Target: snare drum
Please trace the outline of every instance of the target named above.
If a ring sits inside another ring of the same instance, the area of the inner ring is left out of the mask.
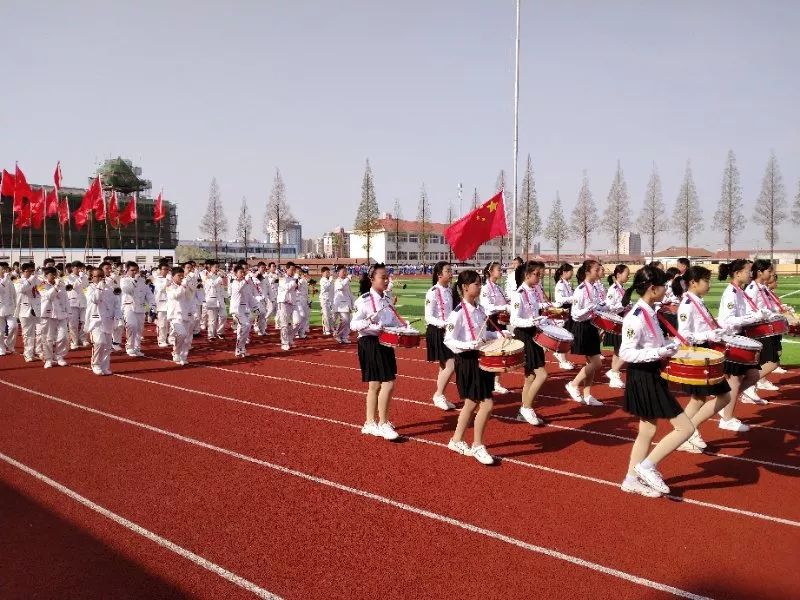
[[[480,355],[478,360],[480,369],[486,371],[499,373],[510,371],[524,365],[524,344],[521,340],[502,338],[497,338],[486,343],[479,348]]]
[[[555,326],[544,326],[540,327],[534,337],[534,342],[544,349],[559,353],[566,353],[570,352],[574,338],[573,334],[563,327]]]
[[[408,327],[386,327],[379,333],[379,344],[389,347],[415,348],[419,346],[420,340],[420,333],[413,329]]]
[[[568,314],[568,310],[561,307],[550,306],[543,309],[542,314],[547,317],[553,319],[563,319]]]
[[[723,353],[726,361],[746,365],[758,365],[760,354],[763,347],[762,343],[748,337],[739,335],[725,335],[722,342],[708,342],[709,348]]]
[[[499,325],[508,325],[510,321],[510,313],[507,311],[499,311],[493,315]]]
[[[618,335],[622,335],[623,318],[615,314],[606,312],[595,312],[591,319],[593,325],[602,331]]]
[[[662,378],[672,382],[698,386],[707,386],[716,385],[725,379],[724,367],[725,358],[722,352],[705,348],[694,348],[682,346],[674,356],[662,364]]]
[[[780,317],[774,320],[770,319],[763,320],[752,324],[743,326],[742,331],[743,335],[752,338],[761,338],[779,335],[783,335],[789,332],[789,328],[788,323],[785,318]]]

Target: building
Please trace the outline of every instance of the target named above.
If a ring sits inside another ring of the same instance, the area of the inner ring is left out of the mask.
[[[301,247],[302,242],[302,227],[298,221],[294,220],[288,223],[280,234],[280,243],[289,246]],[[266,242],[272,244],[278,244],[278,237],[276,221],[271,219],[268,224],[267,238]]]
[[[641,238],[640,234],[627,231],[621,233],[617,254],[626,255],[638,256],[642,254],[641,242]]]
[[[234,262],[246,258],[250,260],[278,260],[278,245],[266,242],[254,241],[249,242],[246,248],[241,242],[233,242],[221,241],[218,250],[218,259],[222,262]],[[199,249],[198,256],[190,257],[196,260],[200,259],[211,258],[215,257],[215,248],[213,242],[206,240],[181,240],[179,245],[183,247],[195,247]],[[281,262],[297,259],[300,254],[300,246],[281,244],[280,251]]]
[[[350,234],[345,232],[344,228],[341,227],[336,230],[331,232],[325,233],[322,238],[322,256],[325,258],[350,258]]]

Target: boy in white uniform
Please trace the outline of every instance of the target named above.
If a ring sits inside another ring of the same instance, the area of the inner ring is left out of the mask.
[[[231,302],[230,307],[233,320],[236,327],[236,339],[235,356],[244,358],[246,354],[246,346],[252,324],[251,315],[253,311],[259,312],[259,303],[256,299],[256,289],[252,281],[245,276],[245,266],[237,265],[234,270],[234,280],[230,283]]]
[[[143,356],[141,349],[141,342],[144,329],[145,318],[148,306],[154,302],[154,297],[150,288],[140,275],[138,265],[133,261],[126,263],[127,275],[121,279],[120,286],[122,293],[122,302],[126,336],[126,352],[129,356],[138,357]]]
[[[64,282],[58,279],[55,267],[45,267],[44,272],[45,282],[41,288],[42,347],[45,363],[43,368],[52,368],[54,362],[61,366],[67,366],[65,359],[68,344],[67,339],[67,321],[69,312],[69,301]]]
[[[171,283],[167,288],[167,317],[171,326],[171,334],[173,338],[173,362],[184,367],[188,362],[188,354],[192,344],[195,321],[196,299],[196,289],[192,286],[191,275],[191,266],[187,262],[183,269],[177,269],[173,274]],[[190,272],[186,276],[184,269]]]
[[[267,283],[266,308],[265,320],[268,324],[270,318],[276,319],[277,311],[277,295],[280,276],[275,262],[269,262],[266,279]],[[275,324],[276,329],[278,328],[277,321]]]
[[[97,375],[111,375],[110,362],[110,357],[112,346],[112,333],[114,325],[115,300],[112,289],[108,287],[104,273],[100,268],[93,268],[91,272],[90,283],[86,292],[87,307],[84,319],[86,333],[91,336],[92,344],[92,350],[91,365],[93,373]]]
[[[277,321],[280,327],[281,337],[281,350],[288,351],[294,344],[295,329],[293,322],[294,307],[297,302],[297,283],[295,279],[296,266],[293,262],[289,261],[286,266],[286,271],[284,276],[280,279],[279,284],[277,298],[278,306]]]
[[[248,273],[247,278],[253,287],[258,310],[256,322],[256,330],[260,336],[267,336],[267,305],[268,291],[267,268],[266,263],[262,262],[257,263],[257,271],[254,273]]]
[[[323,330],[323,335],[327,336],[333,334],[332,321],[333,280],[330,271],[329,267],[323,267],[321,271],[320,286],[320,297],[319,295]]]
[[[103,261],[100,266],[103,272],[105,278],[106,286],[111,290],[114,297],[114,323],[112,333],[112,350],[116,352],[122,350],[122,335],[124,328],[124,318],[122,310],[121,289],[119,286],[119,276],[115,271],[110,261]]]
[[[338,276],[334,283],[333,309],[335,312],[338,320],[334,336],[340,344],[349,344],[350,324],[351,313],[354,306],[354,301],[350,285],[350,278],[345,267],[340,266],[338,270]]]
[[[168,347],[168,343],[169,323],[167,319],[167,299],[166,290],[171,282],[171,270],[168,264],[160,264],[158,274],[153,277],[154,288],[153,292],[156,306],[156,321],[158,346],[162,348]]]
[[[204,281],[205,299],[208,339],[210,340],[214,338],[223,339],[223,332],[227,318],[225,302],[227,279],[219,270],[219,265],[215,262],[211,262]]]
[[[21,275],[16,281],[15,287],[16,295],[16,306],[15,315],[19,320],[21,326],[23,338],[23,354],[25,362],[31,362],[35,360],[35,355],[37,331],[37,325],[41,324],[40,313],[41,297],[37,288],[40,283],[39,279],[34,273],[35,265],[31,263],[22,263],[21,268]]]
[[[89,281],[84,270],[84,265],[79,261],[74,261],[69,268],[70,272],[66,278],[66,286],[69,302],[68,330],[70,342],[70,349],[77,349],[82,346],[89,346],[86,336],[84,319],[86,310],[86,291]]]
[[[298,275],[297,280],[297,302],[294,307],[293,322],[297,338],[301,339],[305,339],[309,328],[309,284],[308,271],[307,267],[301,267],[301,271]]]
[[[0,356],[14,352],[17,333],[17,321],[14,315],[16,308],[16,291],[9,266],[7,262],[0,262]]]

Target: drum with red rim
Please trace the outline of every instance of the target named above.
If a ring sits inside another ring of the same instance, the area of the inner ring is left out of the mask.
[[[723,353],[707,348],[695,348],[682,346],[677,353],[667,361],[662,362],[662,378],[672,382],[691,385],[704,386],[714,385],[723,381],[725,377],[724,368],[725,359]]]
[[[408,327],[386,327],[379,333],[379,343],[385,346],[391,347],[412,348],[418,347],[420,343],[420,334],[415,329]]]
[[[621,335],[622,333],[623,318],[615,314],[606,312],[595,312],[591,319],[593,325],[602,331],[614,334]]]
[[[519,340],[507,338],[499,338],[490,341],[482,345],[479,349],[480,354],[479,359],[479,368],[485,371],[500,373],[510,371],[524,365],[524,343]]]
[[[784,317],[780,317],[773,319],[767,319],[748,325],[742,326],[742,334],[751,338],[761,338],[779,335],[784,335],[788,333],[789,329],[788,323]]]
[[[562,327],[554,325],[550,326],[544,326],[540,327],[534,337],[534,342],[544,349],[559,353],[566,353],[570,352],[574,338],[573,333]]]
[[[553,319],[563,319],[567,314],[567,309],[560,307],[550,306],[542,309],[542,314],[547,317]]]
[[[758,365],[760,355],[763,345],[756,340],[740,335],[723,336],[722,342],[708,342],[709,348],[723,353],[726,361],[746,365]]]

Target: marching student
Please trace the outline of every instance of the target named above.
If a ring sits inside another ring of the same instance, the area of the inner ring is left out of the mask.
[[[524,343],[525,362],[524,369],[525,379],[522,391],[522,404],[517,418],[535,426],[543,426],[546,422],[534,412],[534,401],[548,377],[545,367],[545,358],[544,349],[535,342],[536,327],[552,323],[545,317],[540,315],[540,305],[535,291],[540,282],[545,269],[544,262],[528,261],[519,267],[517,279],[523,282],[512,296],[511,311],[511,322],[514,327],[514,336]]]
[[[625,291],[624,286],[628,282],[630,272],[627,266],[619,263],[615,268],[612,274],[608,276],[609,287],[605,298],[606,306],[606,310],[615,314],[620,314],[624,310],[623,299]],[[612,365],[610,370],[606,373],[606,377],[610,380],[609,385],[610,388],[625,388],[624,384],[622,380],[620,370],[624,363],[619,356],[619,348],[621,344],[621,336],[619,335],[606,332],[604,335],[604,344],[613,346],[614,353],[612,359]]]
[[[153,277],[153,283],[154,287],[153,291],[156,308],[156,319],[157,339],[158,347],[163,348],[168,347],[169,323],[167,316],[167,297],[166,290],[171,282],[171,269],[169,265],[165,263],[160,263],[158,270],[158,274]]]
[[[192,266],[188,263],[184,263],[184,267],[176,269],[173,274],[171,283],[167,288],[167,317],[170,323],[173,342],[173,362],[181,366],[188,365],[188,356],[193,340],[195,320],[195,312],[197,308],[196,297],[196,289],[192,280]]]
[[[635,274],[633,284],[625,293],[628,301],[634,289],[640,296],[639,301],[623,320],[623,337],[619,355],[628,365],[628,383],[626,387],[623,407],[625,411],[639,418],[638,434],[631,451],[627,474],[621,485],[623,491],[642,495],[646,497],[658,497],[671,491],[656,468],[660,462],[690,438],[696,429],[669,390],[667,381],[661,377],[661,360],[673,356],[680,346],[677,341],[667,342],[657,323],[655,304],[663,299],[666,289],[667,276],[662,270],[645,265]],[[655,446],[651,448],[659,419],[668,419],[674,430],[664,436]]]
[[[41,297],[38,288],[41,280],[34,274],[35,266],[32,262],[22,263],[20,277],[15,281],[16,302],[15,315],[20,323],[23,340],[23,357],[26,362],[31,362],[35,360],[37,333],[41,333]]]
[[[208,267],[208,271],[204,279],[203,284],[205,294],[207,323],[206,327],[209,340],[215,339],[224,339],[223,333],[227,317],[225,302],[226,290],[228,283],[226,276],[219,271],[219,264],[215,261],[211,261],[207,263]]]
[[[14,353],[17,333],[17,320],[14,315],[16,310],[16,291],[12,277],[12,273],[7,262],[0,262],[0,356],[8,354]]]
[[[705,305],[703,299],[710,289],[711,271],[701,266],[693,266],[673,280],[673,292],[683,298],[678,313],[678,333],[690,343],[705,346],[710,342],[721,342],[725,331],[714,319]],[[730,400],[730,387],[726,380],[711,386],[700,386],[681,384],[682,391],[690,395],[690,399],[684,410],[686,416],[690,418],[695,427],[695,433],[677,449],[692,453],[701,453],[707,446],[697,428],[704,422],[727,405]]]
[[[119,286],[119,275],[115,271],[111,262],[105,259],[100,265],[104,275],[107,287],[112,290],[114,307],[114,324],[112,334],[112,350],[116,352],[122,350],[122,336],[124,328],[124,318],[122,310],[121,293],[121,289]]]
[[[749,313],[743,290],[751,281],[751,261],[744,259],[737,259],[729,263],[719,264],[719,281],[731,280],[721,297],[717,321],[730,333],[735,333],[744,325],[756,322],[769,315],[768,311]],[[750,427],[734,416],[734,411],[740,392],[755,384],[760,376],[756,367],[725,361],[725,372],[731,391],[730,401],[720,413],[719,428],[736,432],[746,432]]]
[[[193,337],[199,335],[201,331],[201,319],[202,305],[205,301],[203,286],[200,278],[200,274],[195,261],[188,261],[184,266],[184,278],[188,287],[192,293],[193,302],[191,308],[193,319],[190,332]]]
[[[112,334],[114,326],[115,300],[113,289],[108,286],[106,277],[103,270],[99,268],[91,268],[90,273],[90,282],[86,291],[87,307],[84,319],[86,333],[90,335],[92,343],[91,366],[93,373],[97,375],[111,375],[110,358],[112,347]]]
[[[84,321],[86,310],[86,289],[89,283],[84,264],[79,261],[74,261],[69,267],[69,273],[66,278],[66,286],[69,302],[68,330],[70,341],[70,349],[77,349],[81,346],[85,347],[89,345],[84,329],[85,325]]]
[[[295,343],[294,339],[296,331],[293,322],[294,307],[297,302],[297,282],[295,278],[296,268],[295,262],[288,261],[284,275],[280,280],[277,296],[278,307],[277,320],[280,327],[281,349],[288,352]]]
[[[444,344],[445,330],[447,319],[453,309],[453,296],[449,286],[452,279],[452,268],[449,262],[441,261],[435,264],[432,274],[432,280],[433,286],[427,291],[425,299],[425,320],[427,324],[426,332],[427,362],[439,362],[439,370],[436,389],[432,399],[434,405],[443,410],[449,410],[455,408],[454,404],[447,400],[445,393],[447,385],[453,375],[455,366],[454,355],[450,348]]]
[[[601,264],[599,277],[594,284],[597,291],[598,297],[605,298],[607,292],[604,285],[603,286],[602,280],[606,275],[606,271],[605,266]]]
[[[516,276],[517,268],[524,263],[522,258],[518,256],[513,259],[506,272],[505,285],[505,296],[510,299],[512,294],[518,287]]]
[[[298,339],[306,339],[309,326],[309,310],[310,306],[309,293],[309,283],[308,268],[303,266],[296,275],[297,287],[297,301],[294,307],[293,318],[293,322],[295,330],[295,334]]]
[[[230,310],[236,331],[235,357],[246,358],[246,347],[251,326],[251,313],[260,311],[260,303],[256,298],[258,293],[252,281],[246,277],[246,271],[244,265],[237,265],[234,269],[234,278],[230,285]]]
[[[667,290],[665,294],[664,299],[661,303],[661,307],[668,307],[676,311],[681,299],[673,293],[672,284],[675,279],[679,274],[679,269],[675,267],[671,267],[666,270],[666,274],[668,278],[667,284]],[[669,311],[660,311],[661,315],[676,331],[678,327],[677,318],[677,313]],[[668,330],[664,324],[659,321],[663,333],[666,337],[668,334]]]
[[[154,301],[154,297],[150,288],[140,274],[138,264],[130,260],[126,265],[126,276],[120,280],[120,287],[122,294],[123,315],[125,323],[126,343],[126,352],[129,356],[136,357],[144,356],[141,350],[141,343],[144,330],[145,318],[148,308]]]
[[[773,269],[771,277],[766,286],[768,291],[775,302],[780,308],[781,312],[788,311],[794,314],[794,309],[782,303],[780,298],[775,294],[778,284],[778,276],[774,269]],[[774,374],[785,374],[789,372],[779,365],[773,371]],[[782,344],[779,343],[779,345],[782,351]]]
[[[571,398],[577,402],[592,406],[598,406],[603,404],[591,395],[591,387],[596,373],[602,365],[601,357],[600,336],[597,328],[592,324],[591,319],[595,311],[605,308],[604,298],[598,294],[596,284],[602,272],[602,266],[598,261],[589,259],[582,264],[577,273],[577,278],[580,283],[573,295],[573,303],[571,307],[571,317],[573,322],[571,331],[574,336],[572,354],[586,356],[586,362],[572,381],[566,384],[566,389]],[[581,384],[583,388],[583,397],[580,391]]]
[[[454,435],[448,443],[448,448],[460,454],[473,457],[484,465],[494,464],[494,459],[485,448],[483,437],[493,407],[492,392],[494,384],[494,377],[492,373],[479,368],[479,354],[478,349],[486,340],[495,339],[502,334],[486,329],[487,316],[478,301],[481,290],[481,276],[474,270],[465,270],[460,273],[454,287],[456,297],[461,301],[447,317],[444,342],[454,355],[457,389],[463,403]],[[464,440],[467,427],[477,408],[474,420],[473,443],[471,448]],[[511,336],[507,331],[501,335]]]
[[[68,366],[65,358],[68,348],[68,341],[67,324],[69,305],[68,296],[63,281],[59,280],[57,269],[53,267],[45,267],[43,271],[45,281],[41,287],[42,347],[45,362],[43,368],[52,368],[55,362],[58,366]]]
[[[356,302],[354,315],[351,325],[353,330],[358,332],[358,356],[363,382],[369,383],[366,399],[366,421],[360,432],[389,440],[396,440],[399,436],[389,420],[389,408],[397,372],[396,359],[394,349],[380,344],[378,336],[384,327],[398,327],[406,325],[393,308],[391,301],[385,294],[388,278],[385,265],[377,262],[362,277],[360,284],[361,295]]]
[[[320,287],[320,293],[319,297],[323,330],[323,335],[327,336],[333,334],[332,312],[333,290],[333,279],[330,273],[330,269],[326,266],[321,268]]]
[[[277,295],[280,276],[275,262],[268,263],[268,270],[266,276],[266,309],[265,320],[268,324],[270,319],[276,319],[278,305],[277,304]],[[277,323],[275,323],[276,330],[278,328]]]
[[[554,306],[560,307],[566,311],[563,327],[570,331],[572,326],[571,312],[571,308],[573,300],[573,290],[571,281],[573,274],[573,268],[571,264],[567,263],[563,263],[555,272],[554,277],[555,281],[554,300]],[[574,364],[568,360],[564,353],[554,353],[555,358],[559,361],[559,367],[563,370],[570,370],[574,368]]]
[[[256,301],[259,309],[256,321],[254,325],[259,336],[267,336],[267,311],[268,291],[267,266],[265,262],[259,261],[257,265],[257,269],[255,273],[248,273],[247,278],[254,287]]]
[[[350,279],[345,266],[339,266],[338,271],[338,276],[334,283],[333,309],[336,313],[337,323],[334,336],[340,344],[349,344],[350,322],[351,311],[353,310],[354,303],[350,286]]]
[[[505,295],[497,282],[498,282],[502,274],[502,269],[499,262],[490,262],[485,267],[483,273],[484,284],[481,289],[480,302],[482,306],[494,325],[501,329],[507,328],[503,325],[498,324],[496,318],[496,314],[504,311],[509,312],[509,300]],[[502,386],[499,372],[495,377],[494,392],[500,394],[507,394],[509,390]]]

